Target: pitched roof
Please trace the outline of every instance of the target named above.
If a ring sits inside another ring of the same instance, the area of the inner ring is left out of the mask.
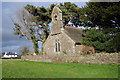
[[[64,32],[76,43],[80,43],[82,40],[83,29],[69,26],[64,26]]]

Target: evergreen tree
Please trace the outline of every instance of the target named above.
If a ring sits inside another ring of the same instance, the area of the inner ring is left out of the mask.
[[[106,41],[105,40],[105,45],[102,46],[100,50],[105,49],[105,51],[111,52],[115,51],[113,52],[119,52],[120,50],[120,45],[118,41],[120,40],[120,25],[119,21],[120,23],[120,17],[119,19],[120,13],[120,3],[118,2],[111,2],[113,3],[109,2],[88,2],[86,6],[85,7],[80,9],[81,15],[80,17],[82,22],[83,26],[88,27],[95,27],[99,28],[100,32],[92,31],[96,34],[97,34],[96,36],[99,36],[98,39],[97,37],[96,40],[97,40],[96,44],[98,44],[98,46],[93,45],[94,46],[98,49],[99,48],[97,47],[101,45],[101,41],[99,41],[99,38],[100,37],[99,34],[101,33],[102,34],[109,36],[109,39],[105,39]],[[88,39],[87,39],[85,39],[84,43],[85,41],[88,42],[90,45],[91,41],[90,40],[90,44]],[[92,35],[94,38],[95,36],[95,35],[90,34],[86,35],[87,38],[89,36],[87,35]],[[100,39],[104,40],[104,36],[103,38]],[[92,37],[91,38],[92,41]],[[105,47],[107,48],[104,48]]]
[[[86,32],[84,34],[83,40],[82,44],[93,46],[94,46],[97,52],[103,51],[110,52],[115,52],[115,47],[114,49],[113,45],[110,44],[112,40],[111,35],[103,33],[102,30],[97,29],[93,28],[86,30]]]

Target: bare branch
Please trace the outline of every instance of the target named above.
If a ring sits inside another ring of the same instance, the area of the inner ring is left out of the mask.
[[[26,40],[30,40],[30,41],[32,40],[28,38],[23,31],[20,30],[20,31],[22,34],[26,39]]]

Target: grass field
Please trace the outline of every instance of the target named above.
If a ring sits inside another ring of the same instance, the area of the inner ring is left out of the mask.
[[[5,78],[117,78],[118,76],[118,68],[116,64],[82,64],[66,63],[53,63],[37,62],[29,61],[13,60],[3,60],[2,63],[2,77]]]

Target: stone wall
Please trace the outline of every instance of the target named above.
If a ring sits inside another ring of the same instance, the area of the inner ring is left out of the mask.
[[[49,56],[45,55],[47,56],[43,55],[44,56],[40,55],[32,56],[33,55],[22,56],[21,59],[24,60],[33,61],[48,62],[58,62],[62,63],[60,62],[64,63],[62,62],[73,63],[83,63],[98,64],[112,64],[110,63],[120,64],[118,57],[118,53],[96,53],[94,54],[85,55],[75,54],[64,54],[56,55],[58,54],[51,56]]]

